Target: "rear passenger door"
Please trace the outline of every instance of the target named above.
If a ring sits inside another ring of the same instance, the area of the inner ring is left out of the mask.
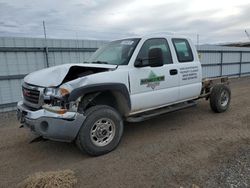
[[[182,101],[195,98],[200,95],[201,87],[201,78],[202,80],[201,71],[201,66],[199,61],[193,52],[196,50],[190,43],[187,39],[177,38],[173,38],[172,41],[177,57],[177,61],[178,61],[177,65],[179,74],[179,101]]]

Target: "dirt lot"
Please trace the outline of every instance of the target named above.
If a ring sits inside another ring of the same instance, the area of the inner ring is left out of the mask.
[[[116,150],[106,155],[98,157],[91,157],[82,153],[72,144],[48,141],[29,144],[33,137],[26,129],[19,129],[14,113],[9,113],[1,114],[0,123],[0,187],[14,187],[21,181],[29,175],[41,171],[45,171],[71,169],[75,172],[78,180],[77,187],[185,187],[190,187],[194,184],[203,187],[250,187],[250,78],[236,79],[231,83],[232,93],[232,97],[231,108],[226,113],[218,114],[213,113],[210,109],[208,101],[201,101],[196,107],[165,115],[145,122],[133,124],[126,124],[124,135],[121,143]]]

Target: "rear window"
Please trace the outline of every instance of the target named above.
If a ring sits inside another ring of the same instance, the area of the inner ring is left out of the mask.
[[[192,62],[193,60],[193,54],[190,46],[187,40],[185,39],[172,39],[172,41],[174,45],[177,56],[179,62]]]

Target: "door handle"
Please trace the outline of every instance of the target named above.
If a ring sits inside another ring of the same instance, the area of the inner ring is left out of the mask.
[[[168,72],[170,72],[170,75],[174,75],[178,74],[178,70],[176,69],[172,69]]]

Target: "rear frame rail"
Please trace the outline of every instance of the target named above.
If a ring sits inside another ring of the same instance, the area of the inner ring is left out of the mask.
[[[227,77],[216,77],[214,78],[206,78],[202,80],[202,86],[201,93],[199,97],[199,99],[202,98],[206,98],[206,100],[208,100],[210,96],[211,92],[211,90],[215,85],[220,84],[229,85],[229,78]]]

